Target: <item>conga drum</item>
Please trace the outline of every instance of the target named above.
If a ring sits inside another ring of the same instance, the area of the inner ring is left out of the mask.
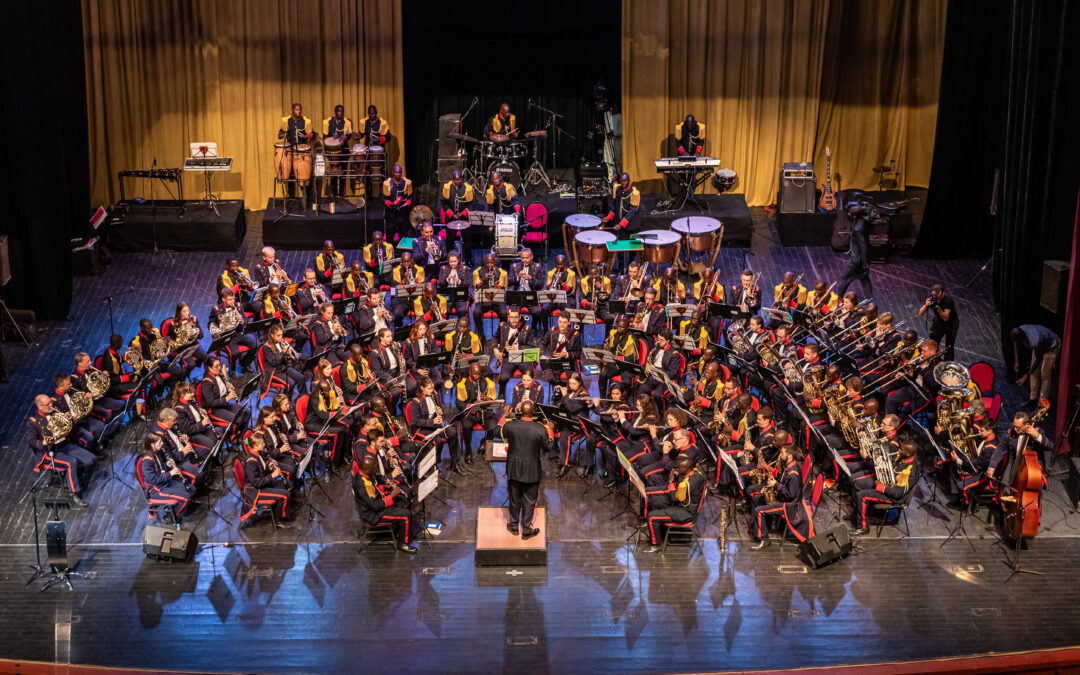
[[[296,179],[300,185],[307,185],[311,178],[313,170],[313,160],[310,144],[297,144],[292,151],[292,164]]]
[[[657,264],[674,262],[678,251],[681,237],[678,233],[667,230],[646,230],[638,233],[637,237],[643,246],[642,259],[649,263]]]
[[[287,180],[292,172],[292,162],[286,151],[286,144],[283,140],[274,144],[274,169],[275,175],[279,180],[283,181]]]
[[[677,232],[687,238],[690,251],[696,253],[712,251],[716,243],[721,224],[717,219],[700,216],[691,216],[673,220],[671,226],[673,231]]]
[[[574,235],[574,247],[575,257],[578,263],[583,269],[583,274],[591,264],[603,265],[605,271],[610,271],[614,258],[614,252],[608,250],[607,244],[615,242],[617,238],[614,233],[598,230],[586,230]]]
[[[367,154],[366,161],[368,168],[365,174],[383,178],[387,178],[386,164],[386,153],[384,146],[373,145],[367,147]]]
[[[345,147],[343,137],[330,136],[324,139],[324,146],[328,164],[326,172],[327,175],[337,176],[342,174],[341,157]]]

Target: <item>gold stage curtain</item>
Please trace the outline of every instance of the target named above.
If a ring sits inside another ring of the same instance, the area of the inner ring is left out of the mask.
[[[820,184],[825,178],[825,146],[832,147],[833,189],[878,187],[874,166],[894,160],[900,185],[926,186],[929,181],[947,0],[623,0],[622,82],[624,169],[645,190],[658,191],[662,187],[653,160],[675,155],[674,126],[690,113],[707,126],[705,155],[721,158],[721,166],[735,169],[740,179],[735,191],[744,193],[751,206],[775,203],[781,163],[814,160]]]
[[[361,128],[368,104],[375,104],[392,129],[387,160],[400,163],[404,109],[402,86],[401,0],[320,0],[197,0],[189,3],[156,0],[83,0],[92,194],[95,203],[111,203],[119,198],[117,171],[150,167],[156,157],[158,167],[180,167],[192,141],[217,141],[220,154],[234,157],[233,172],[213,176],[214,193],[222,198],[244,198],[248,208],[262,208],[273,192],[273,147],[282,117],[289,114],[292,102],[300,102],[318,132],[336,104],[343,104],[355,130]],[[203,192],[202,173],[185,176],[184,196],[196,200]],[[131,185],[127,193],[147,194],[145,186]]]

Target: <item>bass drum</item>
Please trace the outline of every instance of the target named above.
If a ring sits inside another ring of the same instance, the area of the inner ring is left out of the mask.
[[[503,181],[511,185],[520,193],[520,169],[516,162],[504,159],[491,162],[487,168],[486,176],[489,181],[492,172],[497,171],[501,174]]]

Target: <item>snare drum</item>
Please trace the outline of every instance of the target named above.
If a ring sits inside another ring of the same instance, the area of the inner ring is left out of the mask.
[[[479,145],[481,156],[486,159],[494,159],[502,157],[502,154],[498,151],[502,148],[499,144],[489,141],[481,141]]]
[[[647,263],[670,263],[675,260],[678,246],[681,238],[678,233],[667,230],[646,230],[638,233],[638,237],[643,246],[642,257]]]
[[[306,144],[297,144],[292,151],[292,164],[294,173],[297,180],[301,185],[306,185],[313,173],[313,159],[310,145]]]
[[[587,268],[589,264],[604,264],[606,270],[610,270],[614,259],[614,252],[608,250],[607,244],[615,242],[617,238],[615,234],[610,232],[597,230],[589,230],[577,233],[574,237],[574,243],[576,256],[579,262]]]
[[[721,223],[714,218],[699,216],[691,216],[674,220],[671,225],[672,230],[688,237],[690,252],[699,252],[712,251],[716,242],[718,231],[721,227]]]

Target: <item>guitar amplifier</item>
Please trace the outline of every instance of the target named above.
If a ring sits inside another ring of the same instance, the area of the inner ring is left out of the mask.
[[[812,161],[801,163],[783,163],[780,172],[778,203],[778,212],[783,213],[813,213],[816,209],[816,180]]]

